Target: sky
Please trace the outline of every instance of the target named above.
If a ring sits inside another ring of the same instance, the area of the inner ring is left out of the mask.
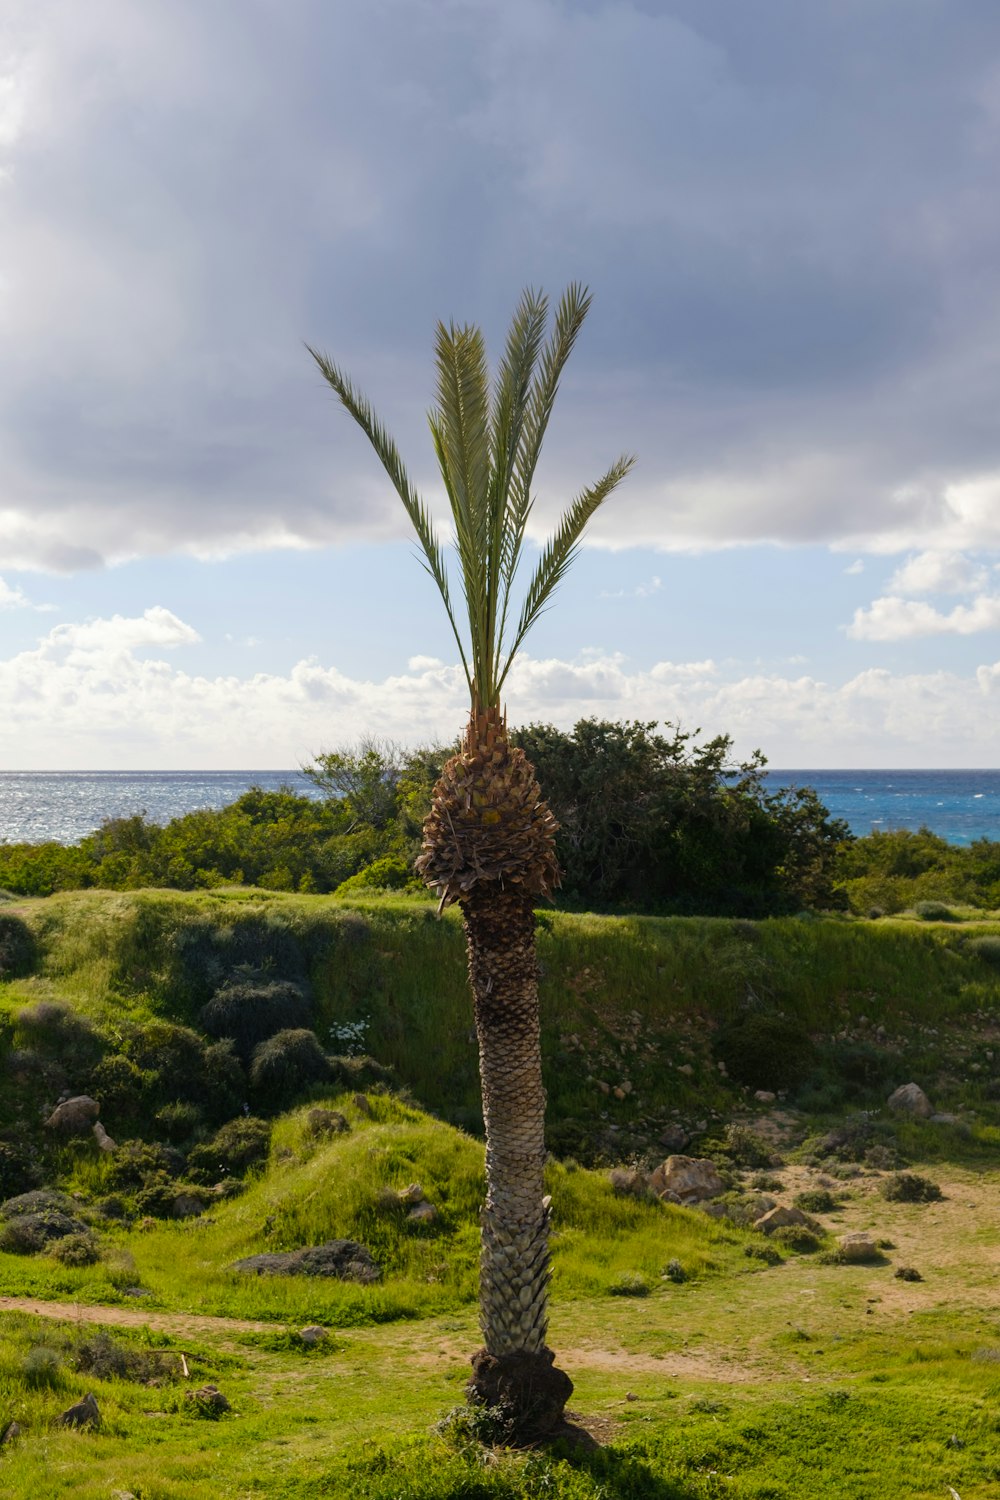
[[[399,499],[306,352],[307,341],[347,369],[394,433],[416,484],[436,515],[443,499],[427,426],[437,320],[479,323],[496,354],[522,288],[589,284],[595,303],[564,377],[538,477],[529,551],[542,543],[563,507],[624,451],[638,456],[509,678],[509,719],[569,726],[586,717],[667,722],[763,751],[774,768],[997,766],[1000,699],[1000,8],[992,0],[332,0],[5,0],[0,21],[0,769],[285,769],[371,733],[411,745],[455,737],[468,699],[441,604],[416,559]]]

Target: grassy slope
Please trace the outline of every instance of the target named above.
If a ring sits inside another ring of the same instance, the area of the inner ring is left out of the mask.
[[[379,1099],[371,1120],[342,1098],[353,1132],[318,1149],[305,1138],[301,1111],[280,1121],[268,1172],[245,1194],[197,1223],[119,1234],[128,1262],[69,1272],[43,1258],[0,1257],[0,1291],[130,1304],[121,1286],[133,1276],[152,1291],[143,1312],[167,1309],[343,1327],[330,1354],[306,1356],[289,1338],[200,1328],[172,1342],[187,1351],[194,1384],[213,1377],[233,1400],[237,1415],[209,1424],[184,1408],[182,1384],[155,1390],[80,1375],[64,1342],[80,1331],[8,1313],[0,1361],[0,1412],[18,1415],[29,1435],[0,1458],[2,1485],[14,1500],[71,1494],[90,1500],[122,1487],[147,1500],[249,1496],[600,1497],[877,1500],[957,1494],[976,1500],[996,1493],[1000,1318],[994,1263],[1000,1234],[1000,1192],[987,1084],[959,1078],[955,1057],[992,1052],[982,1016],[997,1003],[996,979],[964,947],[965,929],[900,923],[763,922],[753,938],[731,924],[554,916],[541,938],[549,1086],[557,1116],[603,1112],[620,1128],[679,1111],[726,1115],[747,1101],[721,1079],[705,1048],[712,1021],[737,1005],[748,983],[800,1008],[816,1031],[884,1025],[889,1049],[906,1044],[936,1082],[952,1074],[959,1102],[980,1107],[971,1136],[930,1126],[904,1132],[907,1150],[947,1186],[943,1205],[886,1205],[865,1176],[830,1228],[871,1228],[896,1243],[883,1267],[834,1267],[800,1255],[764,1272],[741,1255],[746,1236],[693,1213],[615,1199],[599,1175],[564,1165],[551,1168],[557,1223],[553,1340],[578,1383],[574,1407],[614,1424],[613,1445],[597,1456],[512,1458],[488,1465],[425,1434],[459,1394],[474,1335],[475,1217],[482,1157],[474,1140],[397,1102]],[[474,1070],[457,924],[429,922],[418,904],[382,902],[370,907],[371,941],[323,942],[333,903],[307,898],[80,895],[22,907],[41,932],[42,973],[6,988],[9,1004],[51,993],[106,1016],[123,1007],[194,1015],[198,977],[177,961],[178,934],[190,921],[259,923],[261,913],[297,934],[330,1023],[370,1016],[370,1050],[394,1063],[415,1096],[441,1113],[474,1124]],[[379,1289],[241,1282],[223,1268],[234,1256],[341,1232],[374,1241],[391,1272]],[[435,1231],[415,1234],[372,1213],[376,1190],[418,1179],[443,1212]],[[106,1417],[102,1434],[60,1433],[50,1419],[85,1389],[94,1388]],[[24,1361],[38,1344],[56,1349],[55,1385],[26,1383]],[[653,1292],[642,1300],[608,1295],[624,1273],[644,1275]],[[619,1102],[586,1080],[627,1077],[634,1092]],[[658,1274],[676,1256],[693,1279],[677,1287]],[[893,1280],[897,1265],[917,1264],[926,1278],[915,1286]],[[78,1181],[92,1187],[99,1167],[82,1163]]]

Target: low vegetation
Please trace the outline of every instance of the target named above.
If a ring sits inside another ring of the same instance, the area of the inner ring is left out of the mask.
[[[994,1293],[981,1251],[1000,1231],[1000,979],[980,945],[1000,942],[989,922],[794,916],[757,921],[544,914],[539,934],[552,1159],[554,1343],[578,1386],[570,1406],[601,1444],[517,1455],[488,1446],[503,1434],[462,1405],[467,1356],[473,1345],[483,1163],[459,924],[404,893],[339,900],[246,890],[120,893],[82,890],[3,907],[9,965],[0,1004],[0,1294],[66,1306],[63,1320],[7,1309],[0,1363],[0,1437],[14,1421],[21,1431],[0,1444],[0,1486],[13,1498],[130,1492],[143,1500],[337,1497],[668,1497],[672,1500],[796,1500],[815,1491],[817,1453],[822,1454],[824,1500],[956,1493],[977,1500],[996,1489]],[[238,1273],[235,1262],[334,1241],[366,1246],[379,1272],[370,1281]],[[659,1201],[646,1186],[649,1170],[676,1149],[713,1159],[725,1182],[716,1217]],[[115,1150],[44,1124],[63,1095],[93,1097]],[[936,1120],[889,1114],[888,1094],[913,1080],[932,1098]],[[101,1412],[94,1431],[65,1431],[58,1416],[90,1390]],[[808,1220],[765,1234],[753,1226],[770,1201],[798,1207]],[[866,1261],[841,1246],[848,1232],[865,1231],[874,1248]],[[327,1330],[314,1346],[300,1336],[312,1324]]]

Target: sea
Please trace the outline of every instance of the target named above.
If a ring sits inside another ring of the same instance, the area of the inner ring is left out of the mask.
[[[249,771],[190,771],[0,772],[0,841],[73,843],[98,827],[104,819],[142,813],[159,824],[196,809],[224,807],[254,785],[269,790],[287,788],[305,797],[319,794],[301,771]],[[880,830],[928,828],[951,843],[965,845],[980,837],[1000,841],[1000,770],[767,770],[768,787],[811,786],[833,816],[844,819],[857,836]]]

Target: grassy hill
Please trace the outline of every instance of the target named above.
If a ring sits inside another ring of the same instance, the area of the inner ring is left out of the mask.
[[[0,1250],[0,1434],[13,1418],[24,1435],[0,1446],[0,1488],[15,1499],[128,1491],[143,1500],[255,1497],[526,1497],[780,1500],[995,1494],[1000,1311],[995,1262],[1000,1235],[1000,971],[994,965],[1000,923],[903,919],[665,920],[546,914],[539,937],[554,1220],[553,1344],[578,1386],[571,1406],[603,1446],[507,1457],[481,1445],[467,1415],[430,1429],[460,1398],[475,1331],[477,1220],[482,1174],[475,1060],[459,923],[405,897],[353,901],[240,891],[200,894],[79,892],[0,909],[0,1170],[34,1170],[71,1197],[96,1256],[87,1263]],[[341,1059],[286,1106],[255,1087],[252,1070],[201,1029],[214,995],[251,980],[268,995],[306,995],[316,1036]],[[684,1131],[692,1153],[714,1155],[729,1182],[723,1219],[615,1189],[607,1167],[661,1161],[664,1131]],[[239,1258],[343,1238],[366,1244],[383,1272],[377,1283],[249,1276],[231,1269]],[[262,1122],[257,1163],[198,1171],[243,1101],[204,1098],[212,1077],[247,1089]],[[60,1139],[40,1124],[57,1097],[98,1082],[102,1118],[120,1148],[104,1154],[90,1138]],[[777,1245],[748,1226],[763,1193],[788,1202],[810,1193],[817,1233]],[[951,1120],[897,1122],[882,1108],[890,1088],[914,1079]],[[56,1416],[88,1389],[97,1395],[103,1423],[95,1433],[62,1430]],[[883,1247],[866,1265],[842,1265],[832,1251],[845,1230],[867,1230]],[[924,1175],[944,1197],[908,1203],[884,1196],[899,1167]],[[187,1395],[213,1380],[234,1407],[216,1421]],[[166,1208],[179,1185],[201,1194],[202,1214],[177,1221]],[[411,1220],[400,1191],[415,1183],[434,1215]],[[317,1131],[315,1110],[339,1113],[346,1129]],[[315,1350],[297,1332],[313,1322],[329,1331]]]

